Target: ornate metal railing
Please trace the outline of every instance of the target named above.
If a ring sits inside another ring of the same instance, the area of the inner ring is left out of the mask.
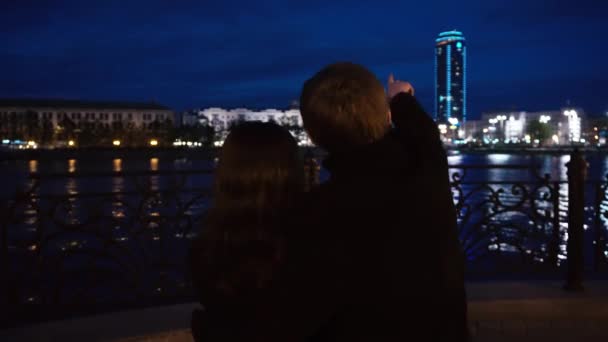
[[[496,277],[525,276],[532,277],[554,277],[565,273],[566,282],[565,287],[571,290],[582,289],[583,273],[605,277],[608,252],[608,176],[602,180],[585,180],[588,167],[581,153],[574,151],[568,164],[568,181],[552,180],[549,175],[539,175],[537,167],[524,165],[496,166],[452,166],[451,182],[457,211],[461,242],[466,256],[469,276]],[[469,170],[491,169],[513,170],[527,173],[520,180],[510,181],[467,180]]]
[[[186,259],[191,239],[197,235],[210,200],[211,169],[162,172],[156,171],[99,173],[31,174],[26,188],[0,204],[0,292],[0,322],[6,324],[136,306],[193,300]],[[553,180],[547,175],[539,175],[535,166],[489,166],[483,165],[451,166],[451,182],[457,211],[461,242],[467,258],[469,277],[511,275],[560,277],[566,272],[566,283],[570,289],[580,288],[585,265],[581,259],[593,260],[591,271],[606,272],[608,204],[608,178],[581,185],[586,170],[580,164],[570,163],[568,181]],[[523,181],[495,181],[474,177],[475,173],[498,169],[526,173]],[[306,168],[310,184],[319,181],[318,166],[309,157]],[[94,184],[89,189],[118,189],[110,191],[76,191],[73,184]],[[63,192],[59,196],[49,184],[61,180]]]
[[[190,171],[159,172],[64,174],[42,175],[32,174],[26,188],[0,208],[2,291],[0,300],[6,316],[3,322],[18,321],[102,310],[133,305],[151,304],[192,298],[186,260],[191,238],[198,233],[200,223],[209,202],[209,185],[199,187],[192,180],[194,175],[210,175],[212,170],[194,170]],[[106,192],[75,192],[70,190],[70,182],[95,182],[108,178],[119,184],[120,191]],[[43,184],[58,179],[66,180],[66,192],[60,195],[44,193]]]
[[[540,176],[537,167],[526,165],[510,165],[504,166],[471,165],[467,166],[451,166],[451,182],[458,218],[458,226],[463,250],[467,259],[468,271],[474,273],[508,275],[516,271],[520,276],[523,272],[538,274],[539,270],[550,270],[560,266],[565,253],[562,243],[564,232],[564,214],[567,209],[567,199],[562,196],[564,181],[551,181],[548,175]],[[468,180],[469,172],[481,169],[511,171],[522,173],[521,177],[524,181],[514,181]],[[500,273],[495,270],[500,269]]]

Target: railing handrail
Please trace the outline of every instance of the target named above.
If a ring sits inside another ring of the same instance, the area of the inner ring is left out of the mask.
[[[535,170],[540,169],[541,166],[537,164],[499,164],[501,165],[493,164],[475,164],[459,165],[449,164],[448,167],[450,169],[526,169]]]

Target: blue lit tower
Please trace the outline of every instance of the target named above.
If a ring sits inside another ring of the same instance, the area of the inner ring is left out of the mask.
[[[466,105],[466,51],[465,38],[461,32],[453,30],[453,31],[442,32],[436,40],[435,59],[435,80],[436,84],[435,95],[435,119],[437,122],[444,123],[450,122],[454,123],[458,120],[458,126],[466,121],[467,108]]]

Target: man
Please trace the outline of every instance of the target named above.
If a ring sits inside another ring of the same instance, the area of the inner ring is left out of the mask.
[[[283,289],[287,299],[298,294],[296,283],[300,282],[300,302],[291,302],[296,306],[285,310],[302,310],[300,321],[291,329],[316,330],[312,340],[353,341],[403,341],[410,338],[419,341],[465,341],[468,337],[463,270],[464,263],[457,235],[456,216],[449,184],[446,155],[441,143],[437,126],[423,110],[413,96],[414,91],[410,84],[389,78],[388,95],[374,75],[363,67],[352,63],[338,63],[326,67],[305,83],[300,100],[304,127],[314,143],[330,153],[324,164],[331,178],[313,194],[306,212],[306,226],[292,237],[293,264],[290,279],[299,279]],[[289,318],[282,318],[283,323],[289,326]]]

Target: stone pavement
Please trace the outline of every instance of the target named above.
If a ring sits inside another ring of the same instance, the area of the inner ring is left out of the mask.
[[[583,293],[566,293],[561,288],[561,283],[543,282],[534,283],[482,283],[468,284],[469,304],[469,316],[475,341],[549,341],[553,342],[564,341],[608,341],[608,282],[596,282],[588,283]]]
[[[586,284],[586,291],[582,293],[567,293],[561,290],[561,283],[543,282],[524,283],[510,282],[480,282],[468,284],[470,322],[475,341],[515,341],[519,342],[534,341],[574,341],[578,342],[595,341],[608,342],[608,281],[595,281]],[[193,341],[188,330],[190,313],[198,304],[186,304],[98,315],[63,321],[51,322],[25,328],[0,331],[0,341],[117,341],[122,342],[159,341]]]

